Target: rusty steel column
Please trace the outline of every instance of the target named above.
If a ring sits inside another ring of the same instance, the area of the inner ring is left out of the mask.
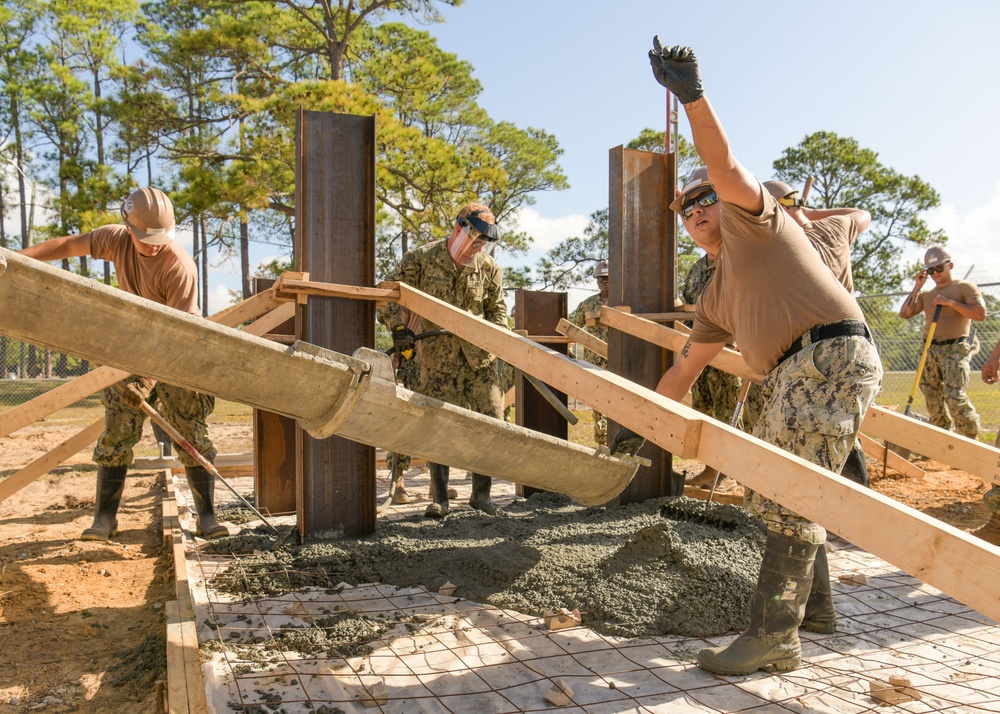
[[[675,300],[677,235],[673,213],[669,209],[676,183],[676,155],[631,150],[620,146],[610,150],[609,213],[609,306],[629,306],[633,313],[672,312]],[[672,361],[672,354],[647,342],[614,330],[609,330],[609,370],[643,386],[653,389]],[[620,497],[621,503],[631,503],[672,494],[672,455],[648,442],[639,453],[653,462],[651,467],[640,467],[636,476]],[[618,431],[618,424],[609,425],[609,445]]]
[[[375,274],[375,118],[299,110],[297,114],[295,264],[297,270],[309,273],[311,280],[370,287],[374,286]],[[296,438],[299,533],[305,541],[340,530],[349,537],[373,533],[376,515],[375,448],[338,437],[316,440],[299,427]],[[360,347],[375,347],[375,305],[368,301],[312,297],[297,310],[297,335],[304,341],[348,355]]]
[[[563,292],[546,292],[517,289],[514,308],[515,329],[526,331],[529,338],[540,336],[558,336],[556,329],[560,319],[565,318],[567,311],[567,294]],[[518,425],[562,439],[568,439],[568,423],[550,403],[518,372],[515,384],[515,420]],[[542,490],[518,484],[516,491],[518,495],[526,498]],[[567,354],[568,343],[564,342],[545,345],[563,355]],[[563,404],[567,404],[566,394],[553,389],[553,393]]]

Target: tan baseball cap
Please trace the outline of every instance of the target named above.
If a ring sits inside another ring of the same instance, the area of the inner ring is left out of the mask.
[[[163,245],[169,243],[174,239],[175,225],[173,206],[168,196],[157,188],[144,188],[135,191],[130,195],[121,208],[121,214],[126,223],[141,242],[151,245]]]
[[[685,183],[679,195],[671,202],[669,206],[675,213],[679,213],[683,204],[689,200],[691,196],[714,187],[708,179],[708,173],[706,167],[700,167],[692,172]]]
[[[947,251],[941,246],[933,246],[927,250],[924,257],[924,264],[925,268],[935,267],[937,266],[951,261],[951,257]]]
[[[594,273],[595,277],[609,276],[608,264],[608,260],[599,260],[596,264]]]

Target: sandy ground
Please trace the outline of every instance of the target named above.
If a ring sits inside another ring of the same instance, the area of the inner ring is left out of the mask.
[[[161,474],[152,472],[130,474],[119,515],[121,535],[112,543],[84,543],[74,539],[90,524],[94,497],[94,469],[87,450],[70,459],[64,467],[40,479],[0,504],[0,663],[0,712],[158,712],[163,710],[164,661],[164,602],[173,598],[172,573],[168,550],[163,547],[159,505],[165,491]],[[974,529],[990,517],[980,500],[987,488],[980,479],[932,461],[916,462],[929,472],[924,480],[905,478],[870,462],[874,488],[961,529]],[[72,435],[80,427],[42,421],[2,440],[0,451],[0,478],[7,476]],[[237,453],[249,450],[249,424],[214,425],[212,435],[222,453]],[[148,435],[136,453],[152,457],[157,449]],[[694,472],[699,466],[682,462],[678,467]]]

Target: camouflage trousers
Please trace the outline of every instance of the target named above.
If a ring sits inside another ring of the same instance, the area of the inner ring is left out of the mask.
[[[592,415],[594,426],[594,436],[595,442],[598,446],[607,445],[607,432],[608,424],[606,416],[597,410],[592,410]]]
[[[213,412],[215,404],[214,397],[158,382],[147,401],[151,403],[159,402],[159,411],[174,428],[200,453],[210,462],[214,461],[217,451],[208,435],[207,418]],[[101,391],[100,399],[105,408],[105,427],[94,448],[93,459],[98,466],[113,467],[129,466],[133,461],[133,447],[142,437],[143,425],[147,417],[144,412],[125,403],[116,389],[109,388]],[[177,449],[176,456],[185,467],[197,466],[198,462],[183,449]]]
[[[692,408],[725,423],[730,423],[738,398],[740,378],[710,366],[707,366],[692,387]]]
[[[879,392],[883,370],[876,347],[864,338],[851,336],[828,339],[807,346],[780,364],[766,376],[763,385],[763,409],[754,430],[754,436],[829,470],[839,473],[853,445],[866,411]],[[815,544],[823,544],[826,536],[825,529],[782,505],[747,488],[745,504],[750,511],[762,519],[769,530]]]
[[[975,440],[981,430],[980,417],[967,395],[970,373],[970,359],[971,347],[965,340],[951,344],[932,344],[929,349],[919,385],[924,396],[930,421],[933,425],[946,430],[954,429],[957,433]]]
[[[746,433],[753,434],[756,425],[764,408],[763,386],[757,383],[752,383],[749,388],[741,412],[741,416],[737,426]]]
[[[420,393],[475,412],[502,420],[504,412],[501,378],[497,360],[490,360],[477,369],[463,362],[456,365],[454,370],[443,371],[421,364],[420,385]]]

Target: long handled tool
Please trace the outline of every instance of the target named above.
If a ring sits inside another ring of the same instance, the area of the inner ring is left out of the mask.
[[[751,385],[751,380],[743,378],[738,398],[733,415],[730,421],[730,426],[736,427]],[[707,503],[711,503],[720,478],[720,471],[716,469]]]
[[[937,323],[942,309],[942,305],[937,305],[933,314],[932,319],[928,328],[928,332],[918,365],[916,371],[914,380],[904,412],[906,416],[912,416],[912,406],[919,384],[933,338]]]
[[[220,481],[250,510],[270,529],[276,534],[281,535],[280,531],[266,520],[264,516],[240,494],[236,490],[233,486],[223,479],[212,463],[203,456],[157,411],[143,400],[139,402],[140,409],[164,430],[170,438],[187,452],[216,479]],[[123,394],[124,389],[119,382],[115,387]]]

